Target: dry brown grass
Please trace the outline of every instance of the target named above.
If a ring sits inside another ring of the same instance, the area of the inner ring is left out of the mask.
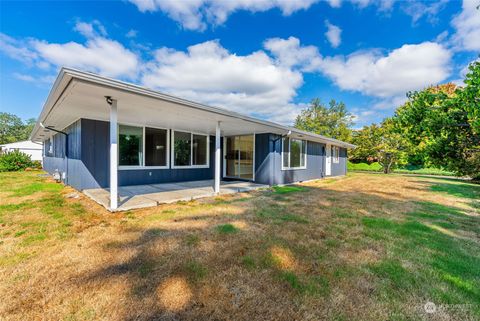
[[[302,191],[282,194],[269,191],[254,192],[112,214],[83,196],[77,199],[65,199],[64,195],[73,192],[69,187],[51,191],[40,190],[24,196],[12,197],[15,190],[31,183],[32,178],[44,182],[34,173],[24,173],[19,177],[9,176],[3,177],[11,186],[0,191],[1,200],[0,293],[0,320],[289,320],[379,320],[401,316],[416,319],[427,317],[419,311],[411,309],[411,303],[425,304],[423,294],[399,292],[395,303],[381,297],[386,281],[369,269],[385,261],[398,244],[379,241],[367,237],[363,218],[381,217],[395,222],[405,220],[405,215],[420,208],[419,202],[428,202],[458,209],[476,219],[478,215],[470,205],[470,199],[432,192],[428,187],[436,182],[430,178],[357,174],[343,178],[306,183]],[[470,240],[478,241],[478,232],[447,229],[439,225],[437,231],[446,237],[458,238],[448,233],[469,235]],[[218,233],[217,225],[230,224],[236,228],[234,233]],[[415,273],[421,266],[405,257],[403,265]]]

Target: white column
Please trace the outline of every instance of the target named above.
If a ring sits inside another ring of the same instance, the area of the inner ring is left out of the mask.
[[[216,126],[215,147],[215,174],[214,181],[215,179],[214,188],[214,192],[219,194],[220,190],[221,163],[220,136],[220,122],[218,121]]]
[[[112,99],[110,110],[110,210],[116,210],[118,206],[118,166],[117,131],[117,100]]]

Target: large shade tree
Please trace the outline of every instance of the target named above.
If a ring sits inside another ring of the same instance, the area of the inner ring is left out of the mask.
[[[476,62],[471,64],[466,78],[464,87],[458,87],[452,84],[441,85],[428,88],[424,90],[409,93],[407,103],[396,111],[395,117],[402,129],[402,134],[414,145],[422,147],[427,159],[432,165],[456,172],[459,175],[467,175],[475,179],[480,179],[480,161],[479,100],[480,64]]]
[[[307,131],[345,141],[350,141],[351,137],[351,127],[353,124],[353,115],[348,112],[344,103],[331,100],[327,106],[325,105],[317,98],[312,100],[308,108],[302,110],[295,120],[295,127]]]
[[[24,140],[27,140],[35,124],[35,119],[29,119],[24,123],[18,116],[4,112],[0,112],[0,144],[4,144],[11,143]]]

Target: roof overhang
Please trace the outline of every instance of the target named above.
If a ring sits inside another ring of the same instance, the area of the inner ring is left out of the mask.
[[[334,139],[300,130],[272,122],[262,120],[216,107],[208,106],[151,90],[143,87],[89,73],[67,68],[62,68],[50,92],[46,102],[30,137],[31,141],[40,142],[56,133],[47,127],[62,130],[77,120],[83,118],[108,121],[110,110],[104,96],[110,96],[117,100],[118,118],[119,123],[175,129],[209,134],[214,135],[217,122],[221,122],[222,136],[258,133],[271,133],[306,139],[353,149],[354,145]]]

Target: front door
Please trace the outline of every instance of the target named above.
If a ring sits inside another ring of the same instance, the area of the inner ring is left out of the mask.
[[[330,176],[331,174],[332,156],[331,151],[332,153],[332,150],[331,145],[326,145],[326,159],[325,174],[326,176]]]
[[[254,180],[254,135],[243,135],[241,136],[234,136],[226,137],[224,144],[224,154],[225,158],[224,173],[225,177],[249,180]]]

